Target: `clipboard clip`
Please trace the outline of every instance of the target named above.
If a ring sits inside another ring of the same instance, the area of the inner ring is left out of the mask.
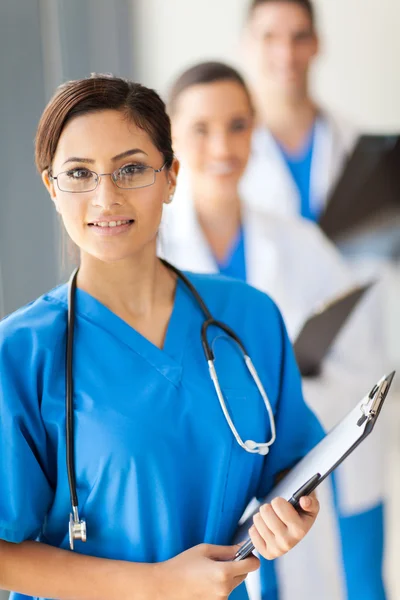
[[[365,401],[361,403],[360,408],[362,415],[358,421],[357,420],[357,424],[360,428],[366,421],[371,421],[376,415],[381,402],[385,396],[387,390],[389,386],[389,382],[385,378],[381,383],[375,384],[371,391],[367,396]]]

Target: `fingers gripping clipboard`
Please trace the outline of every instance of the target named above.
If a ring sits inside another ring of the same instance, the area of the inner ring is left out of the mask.
[[[253,517],[258,511],[261,504],[268,503],[276,497],[283,497],[292,504],[295,508],[299,508],[298,502],[302,496],[309,494],[352,453],[373,430],[394,377],[395,371],[388,375],[383,377],[374,385],[369,394],[364,397],[347,416],[326,435],[324,439],[313,448],[271,491],[262,501],[256,504],[252,503],[243,515],[234,539],[234,543],[245,542],[239,550],[234,560],[241,560],[250,555],[254,547],[247,533],[253,522]]]

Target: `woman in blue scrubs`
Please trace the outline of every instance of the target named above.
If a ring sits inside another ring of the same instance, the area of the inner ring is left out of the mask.
[[[170,122],[163,103],[154,91],[120,78],[98,76],[61,85],[43,113],[36,136],[36,164],[69,235],[81,252],[75,299],[73,383],[75,471],[80,514],[87,522],[87,542],[75,541],[75,552],[68,551],[68,518],[71,511],[66,460],[65,410],[66,352],[68,289],[64,284],[4,319],[0,325],[0,539],[0,588],[14,590],[14,597],[96,599],[117,598],[189,600],[194,599],[248,598],[243,579],[259,566],[256,557],[232,563],[237,548],[230,545],[239,518],[251,498],[263,496],[273,485],[278,475],[298,461],[322,436],[320,425],[303,401],[299,375],[281,315],[269,297],[244,283],[217,276],[187,275],[215,317],[232,328],[245,344],[267,393],[275,417],[276,439],[267,455],[247,452],[237,443],[219,405],[201,343],[202,310],[187,286],[156,257],[157,234],[164,204],[172,199],[179,167],[171,146]],[[233,421],[242,439],[269,441],[274,430],[263,401],[245,366],[237,345],[217,327],[208,330],[221,386]],[[315,496],[300,500],[305,513],[300,515],[284,499],[277,499],[257,516],[250,534],[257,551],[270,560],[290,550],[308,532],[319,510]]]

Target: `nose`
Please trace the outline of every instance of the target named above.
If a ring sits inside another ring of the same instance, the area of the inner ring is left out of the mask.
[[[93,194],[93,198],[92,202],[93,206],[97,206],[105,210],[116,205],[121,205],[124,203],[123,190],[117,187],[112,180],[110,174],[100,175],[99,183]]]
[[[280,40],[280,42],[276,44],[275,52],[275,56],[278,61],[280,66],[287,68],[293,66],[294,61],[295,57],[295,44],[294,40],[290,39]]]
[[[209,149],[211,155],[217,158],[226,158],[230,153],[230,146],[229,133],[225,131],[220,132],[216,133],[210,138],[210,142]]]

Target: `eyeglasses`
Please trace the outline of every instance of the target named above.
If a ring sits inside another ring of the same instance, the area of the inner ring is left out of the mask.
[[[51,180],[55,180],[60,191],[71,193],[84,193],[94,191],[98,186],[102,176],[110,176],[114,184],[121,189],[133,189],[147,187],[153,185],[156,179],[156,174],[162,171],[165,167],[166,163],[160,169],[156,169],[144,165],[134,164],[130,164],[122,167],[111,173],[105,173],[99,174],[86,168],[76,167],[67,171],[60,173],[56,176],[49,175]]]

